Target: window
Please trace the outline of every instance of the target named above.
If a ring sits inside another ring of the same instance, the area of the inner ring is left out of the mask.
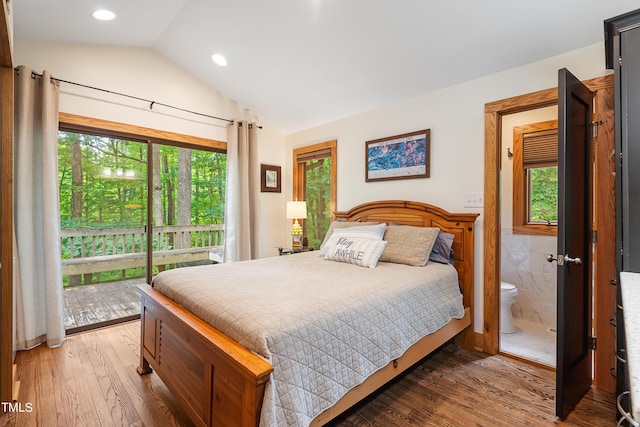
[[[318,250],[335,212],[336,188],[336,172],[337,168],[336,141],[334,140],[294,150],[293,191],[294,199],[307,201],[307,218],[303,223],[303,235],[307,240],[310,247]]]
[[[558,201],[558,154],[557,119],[539,123],[514,128],[513,167],[513,233],[518,234],[557,235]]]

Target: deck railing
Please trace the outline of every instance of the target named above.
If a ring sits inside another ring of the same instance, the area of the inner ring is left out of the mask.
[[[85,275],[85,283],[93,281],[90,274],[116,270],[125,271],[126,269],[146,266],[147,238],[152,238],[153,258],[152,264],[162,270],[166,265],[201,261],[212,259],[212,254],[220,253],[224,242],[224,224],[208,224],[206,225],[169,226],[152,227],[152,233],[147,233],[146,227],[128,227],[103,229],[89,228],[65,229],[61,230],[62,255],[62,272],[64,276],[72,276]]]

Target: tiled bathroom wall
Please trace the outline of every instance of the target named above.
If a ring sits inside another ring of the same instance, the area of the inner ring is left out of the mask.
[[[520,318],[550,326],[555,328],[556,322],[557,280],[556,263],[548,263],[546,254],[557,254],[557,238],[550,236],[538,236],[513,234],[511,228],[503,228],[501,243],[501,280],[515,285],[519,293],[517,300],[512,306],[512,311],[514,318]]]

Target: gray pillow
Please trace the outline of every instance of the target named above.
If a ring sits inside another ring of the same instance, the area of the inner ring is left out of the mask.
[[[440,231],[437,237],[430,254],[429,260],[444,264],[449,263],[453,265],[454,263],[454,256],[452,247],[453,241],[455,236],[453,234],[441,231]]]
[[[412,266],[425,266],[429,259],[429,255],[440,230],[436,227],[420,227],[403,225],[387,227],[383,239],[387,241],[387,245],[379,260],[382,262],[388,262],[411,265]]]

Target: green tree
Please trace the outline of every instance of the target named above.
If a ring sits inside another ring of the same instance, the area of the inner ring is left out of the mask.
[[[531,203],[530,222],[556,222],[558,218],[558,169],[556,165],[551,167],[545,167],[529,169],[530,179]]]
[[[306,236],[311,247],[317,248],[319,247],[330,224],[330,198],[331,184],[330,179],[331,161],[330,157],[306,162],[304,166],[305,174],[305,198],[307,205]]]
[[[147,225],[147,202],[148,198],[147,177],[147,157],[150,150],[147,143],[80,133],[60,131],[58,153],[61,228],[93,228],[138,227]],[[180,149],[174,146],[153,144],[159,153],[152,163],[154,167],[152,195],[159,203],[153,207],[154,221],[157,225],[185,224],[203,224],[222,223],[224,216],[224,198],[226,174],[226,154],[194,149]],[[71,248],[71,239],[62,240],[63,257],[79,256],[83,244],[79,239],[75,239]],[[103,242],[91,242],[100,254],[101,247],[111,247]],[[135,243],[128,241],[120,244],[130,248]],[[90,277],[85,277],[85,283],[91,281]],[[184,242],[186,248],[191,242]],[[107,236],[107,241],[114,240]]]

